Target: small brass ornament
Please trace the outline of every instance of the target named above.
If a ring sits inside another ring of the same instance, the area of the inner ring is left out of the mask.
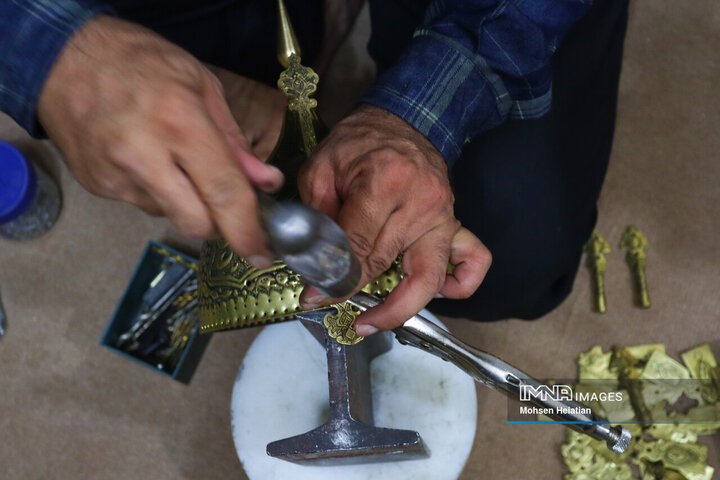
[[[324,325],[328,332],[331,338],[333,338],[339,343],[345,345],[353,345],[363,340],[364,337],[359,336],[353,329],[354,321],[361,312],[360,309],[348,303],[341,303],[333,306],[337,311],[326,314],[323,320]]]
[[[587,266],[593,273],[594,282],[593,286],[595,299],[596,311],[600,313],[605,313],[606,309],[605,288],[604,279],[607,263],[605,255],[611,252],[610,245],[598,231],[594,230],[590,238],[584,247],[587,257]]]
[[[650,302],[645,271],[647,262],[647,257],[644,249],[648,246],[648,241],[644,234],[635,226],[629,225],[621,237],[620,248],[626,252],[626,260],[633,274],[635,286],[637,292],[639,305],[645,308],[650,308]]]

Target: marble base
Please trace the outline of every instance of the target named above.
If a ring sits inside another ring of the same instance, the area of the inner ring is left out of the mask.
[[[357,465],[337,466],[300,465],[266,456],[266,445],[270,442],[305,432],[320,425],[326,420],[328,408],[327,370],[324,349],[298,321],[267,326],[257,337],[246,354],[235,382],[232,399],[232,431],[238,455],[250,480],[322,480],[326,479],[363,480],[374,478],[390,478],[394,480],[456,480],[462,470],[471,450],[476,429],[477,401],[474,381],[454,366],[419,350],[395,343],[391,350],[371,362],[371,376],[375,426],[417,430],[430,450],[430,457],[425,459]],[[437,318],[425,310],[424,315],[439,324]]]

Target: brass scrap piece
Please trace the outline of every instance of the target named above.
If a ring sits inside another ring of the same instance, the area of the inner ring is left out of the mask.
[[[652,405],[665,401],[669,404],[673,404],[677,402],[683,394],[685,389],[679,387],[684,386],[682,381],[691,379],[689,373],[685,367],[667,355],[658,351],[654,351],[650,356],[639,378],[649,381],[644,384],[643,393],[643,397],[645,404]]]
[[[686,478],[690,475],[703,475],[706,469],[707,451],[707,446],[691,443],[680,443],[663,440],[658,440],[654,442],[640,442],[644,448],[640,448],[637,453],[637,460],[654,463],[661,462],[664,468],[676,471],[680,473]]]
[[[647,379],[662,379],[677,383],[677,381],[690,379],[690,375],[687,369],[678,362],[667,355],[658,351],[654,351],[650,356],[642,371],[640,378]]]
[[[628,462],[638,465],[642,480],[711,480],[715,469],[707,464],[707,447],[697,443],[699,436],[714,434],[720,430],[720,403],[717,398],[690,409],[685,413],[665,409],[684,394],[690,399],[697,382],[713,374],[718,365],[708,345],[702,345],[683,353],[684,366],[667,355],[662,344],[616,347],[606,354],[598,345],[579,355],[580,381],[574,389],[579,392],[604,391],[617,377],[620,387],[625,386],[629,389],[623,392],[623,400],[629,395],[633,408],[629,418],[617,419],[619,402],[601,402],[598,411],[604,412],[611,421],[626,421],[646,415],[655,422],[649,425],[627,424],[635,439],[629,449],[621,456],[608,453],[600,443],[570,430],[567,442],[560,449],[569,472],[564,478],[569,480],[626,479],[634,478]],[[610,382],[605,385],[594,385],[593,382]],[[621,412],[620,416],[627,417],[627,412]],[[646,412],[637,411],[645,406]],[[645,384],[644,388],[639,387],[641,381]]]
[[[705,343],[686,351],[681,354],[681,358],[687,367],[691,376],[694,378],[709,378],[709,374],[712,368],[717,366],[717,363],[711,350],[709,345]]]
[[[617,373],[610,370],[610,364],[612,353],[603,353],[601,346],[594,346],[587,352],[581,353],[578,360],[579,370],[579,377],[581,380],[588,379],[618,379]]]
[[[610,453],[600,441],[568,429],[569,438],[567,443],[561,446],[561,452],[567,466],[571,473],[564,475],[564,480],[624,480],[632,478],[632,472],[629,466],[624,460],[626,454],[620,455]]]
[[[682,353],[681,356],[690,373],[691,377],[698,380],[700,389],[699,398],[695,397],[700,403],[716,403],[720,398],[720,370],[707,342]]]
[[[632,355],[638,359],[645,361],[649,359],[650,355],[656,351],[658,351],[664,354],[666,353],[664,344],[640,344],[642,345],[628,346],[624,348]]]
[[[638,380],[642,372],[644,365],[644,359],[639,359],[633,355],[624,348],[620,346],[613,346],[611,362],[611,368],[616,369],[618,373],[619,386],[627,390],[630,395],[630,400],[638,420],[644,423],[652,421],[652,415],[644,401],[643,386]]]

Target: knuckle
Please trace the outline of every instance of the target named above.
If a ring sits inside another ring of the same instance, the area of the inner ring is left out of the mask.
[[[445,282],[445,272],[438,269],[427,273],[424,278],[425,284],[429,290],[434,292],[438,292],[443,286]]]
[[[155,103],[154,108],[154,113],[155,119],[161,127],[173,131],[185,131],[190,127],[199,109],[199,101],[196,93],[181,85],[172,84],[167,86],[161,103]]]
[[[192,79],[196,79],[201,73],[204,67],[201,63],[184,51],[173,51],[165,54],[163,59],[165,62],[173,71],[181,73]]]
[[[225,89],[223,84],[219,77],[212,72],[210,70],[203,66],[203,78],[206,82],[209,87],[217,94],[224,97],[225,93]]]
[[[305,164],[300,171],[298,177],[298,186],[301,197],[305,202],[315,206],[318,200],[325,197],[329,190],[335,188],[334,183],[334,173],[330,163],[315,159]]]
[[[385,185],[391,188],[400,188],[408,183],[408,181],[414,178],[418,172],[415,163],[393,148],[385,148],[377,154],[380,159],[380,164],[382,165],[381,174],[381,178]]]
[[[387,270],[390,266],[392,262],[392,258],[386,255],[377,253],[373,253],[367,257],[366,263],[373,277],[378,275]]]
[[[453,202],[453,195],[447,183],[434,176],[429,176],[423,183],[423,187],[421,188],[418,196],[418,200],[422,206],[428,209],[435,209],[440,208],[445,211]]]
[[[212,209],[225,208],[242,202],[244,197],[242,189],[238,187],[238,182],[232,177],[219,177],[209,182],[203,194],[205,200]]]
[[[316,164],[310,163],[303,166],[298,175],[298,183],[299,187],[304,189],[309,192],[316,192],[322,186],[322,182],[317,173],[318,171]]]
[[[214,225],[208,218],[198,219],[183,219],[175,220],[175,224],[178,230],[183,236],[194,239],[202,239],[211,237],[215,231]]]
[[[130,135],[119,135],[119,136],[108,141],[105,146],[105,154],[112,163],[124,170],[135,171],[137,156],[134,152],[132,147],[135,143]]]
[[[373,245],[366,236],[358,232],[351,232],[347,234],[353,250],[354,252],[362,257],[367,257],[372,253]]]
[[[260,237],[257,235],[250,235],[248,231],[243,234],[232,237],[225,235],[226,240],[235,253],[244,258],[248,258],[265,250],[262,244],[258,241]]]
[[[96,192],[93,193],[117,199],[122,199],[124,192],[124,181],[116,175],[98,173],[94,173],[92,183]]]
[[[466,299],[472,296],[476,289],[471,285],[465,283],[461,283],[457,289],[457,298],[460,299]]]
[[[421,281],[423,287],[430,291],[437,292],[441,290],[445,283],[447,273],[447,264],[449,255],[441,248],[437,250],[437,255],[432,257],[431,262],[424,271]]]

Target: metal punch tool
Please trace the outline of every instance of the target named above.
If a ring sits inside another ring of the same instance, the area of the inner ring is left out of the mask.
[[[416,315],[394,330],[397,340],[404,345],[411,345],[452,363],[489,388],[503,393],[512,398],[520,400],[520,392],[524,385],[536,390],[544,384],[491,354],[469,346],[421,315]],[[565,423],[570,428],[593,438],[604,441],[609,449],[617,453],[623,453],[629,445],[631,438],[631,432],[623,426],[613,426],[593,414],[563,414],[547,415],[555,420]],[[525,401],[534,406],[556,412],[589,410],[587,406],[570,399],[556,400],[539,397]],[[347,301],[364,311],[380,304],[382,300],[361,291]]]

